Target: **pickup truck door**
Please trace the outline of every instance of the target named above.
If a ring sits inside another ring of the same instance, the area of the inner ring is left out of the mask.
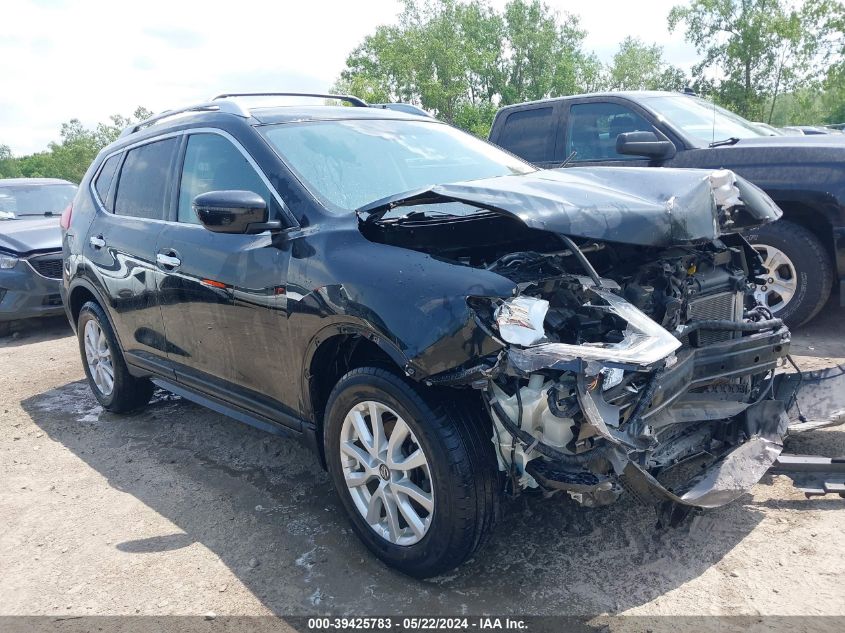
[[[620,133],[640,131],[659,131],[651,119],[651,115],[634,104],[621,99],[606,97],[591,97],[568,101],[562,114],[561,123],[563,140],[557,152],[556,159],[563,162],[575,151],[574,157],[568,162],[567,166],[607,165],[620,166],[661,166],[666,161],[655,161],[649,158],[626,155],[616,153],[616,139]]]

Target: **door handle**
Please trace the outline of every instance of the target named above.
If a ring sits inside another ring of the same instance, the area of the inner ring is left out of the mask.
[[[102,248],[106,246],[106,242],[102,235],[98,235],[96,236],[92,236],[89,238],[89,242],[92,247],[96,249]]]
[[[181,265],[181,261],[178,257],[161,253],[156,254],[156,260],[159,265],[166,268],[173,269],[177,268]]]

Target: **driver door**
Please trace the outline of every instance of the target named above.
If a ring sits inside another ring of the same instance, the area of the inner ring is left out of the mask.
[[[565,124],[565,146],[559,160],[565,160],[575,151],[575,155],[567,166],[609,165],[618,166],[649,166],[654,163],[650,158],[619,154],[615,151],[618,134],[641,131],[656,132],[655,127],[642,115],[626,105],[611,101],[591,100],[583,102],[575,102],[570,105]]]
[[[168,357],[175,369],[178,382],[213,395],[223,395],[227,401],[268,417],[285,408],[281,403],[287,320],[287,304],[284,292],[289,258],[289,253],[278,247],[283,238],[267,232],[256,235],[214,233],[202,226],[192,207],[193,198],[208,191],[239,190],[253,191],[265,199],[272,215],[279,212],[270,188],[243,147],[226,133],[205,132],[187,135],[183,149],[175,217],[162,229],[157,246],[157,260],[161,275],[159,294],[165,330]]]

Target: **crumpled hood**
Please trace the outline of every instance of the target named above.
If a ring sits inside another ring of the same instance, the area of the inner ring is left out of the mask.
[[[61,231],[58,217],[40,217],[29,219],[20,219],[0,220],[0,250],[19,255],[24,255],[32,252],[45,251],[57,251],[62,249]]]
[[[359,217],[375,222],[394,207],[457,201],[518,218],[531,228],[578,237],[647,246],[664,246],[717,239],[722,234],[746,229],[779,219],[781,212],[770,198],[757,187],[737,176],[735,184],[740,194],[741,204],[732,207],[730,215],[725,213],[730,204],[718,203],[710,180],[711,170],[652,168],[584,167],[539,171],[526,174],[439,185],[382,199],[358,209]]]

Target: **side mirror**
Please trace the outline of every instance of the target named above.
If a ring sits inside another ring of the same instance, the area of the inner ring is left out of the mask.
[[[252,191],[233,190],[211,191],[198,195],[193,202],[193,207],[198,217],[207,230],[219,233],[248,234],[260,233],[268,229],[281,227],[278,222],[268,222],[268,203],[260,196]]]
[[[676,149],[673,143],[668,140],[660,139],[654,132],[644,131],[620,133],[616,140],[616,153],[625,155],[642,156],[654,159],[667,159],[672,157],[676,154]]]

